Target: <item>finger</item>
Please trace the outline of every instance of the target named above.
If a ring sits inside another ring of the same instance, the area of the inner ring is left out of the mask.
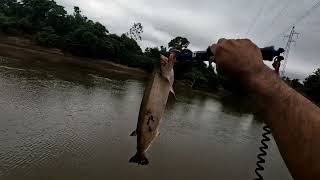
[[[220,38],[217,43],[218,44],[219,44],[227,40],[228,39],[222,38]]]
[[[210,49],[213,55],[217,54],[216,53],[216,50],[217,44],[212,44],[210,47]],[[214,56],[210,56],[212,57],[209,57],[211,61],[213,61],[215,64],[215,60]]]
[[[222,38],[218,40],[217,44],[213,44],[211,50],[212,48],[212,52],[214,55],[215,57],[217,54],[217,50],[219,46],[223,43],[227,41],[227,39],[223,38]]]
[[[215,51],[217,44],[212,44],[210,47],[211,51],[213,54],[214,56],[215,52]]]
[[[248,39],[242,38],[238,38],[240,39],[235,39],[235,41],[243,41]]]

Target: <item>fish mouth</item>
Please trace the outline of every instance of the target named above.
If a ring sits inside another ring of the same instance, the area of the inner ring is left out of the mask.
[[[166,56],[161,55],[161,60],[160,62],[162,66],[164,66],[173,65],[176,61],[176,53],[174,52],[172,52],[169,57],[170,58],[164,57]]]

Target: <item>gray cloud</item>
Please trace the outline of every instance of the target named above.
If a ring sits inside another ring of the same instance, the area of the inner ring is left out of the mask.
[[[79,6],[85,15],[94,20],[101,22],[112,32],[119,34],[126,32],[134,22],[141,22],[144,27],[143,41],[139,44],[144,48],[165,45],[173,38],[177,36],[183,36],[188,38],[191,43],[190,48],[193,50],[199,50],[204,49],[209,45],[222,37],[229,38],[235,38],[248,37],[260,46],[269,45],[284,46],[285,42],[282,34],[269,44],[266,44],[277,35],[285,30],[307,11],[316,2],[313,0],[302,1],[282,0],[267,0],[263,1],[245,0],[226,0],[222,1],[216,0],[164,0],[160,1],[152,0],[86,0],[69,1],[65,0],[57,0],[58,3],[64,5],[70,13],[72,10],[73,6]],[[296,46],[293,46],[288,63],[288,68],[289,74],[297,74],[296,77],[303,77],[310,73],[320,66],[319,54],[320,40],[318,33],[320,30],[320,22],[318,18],[320,14],[320,8],[295,26],[301,34]]]

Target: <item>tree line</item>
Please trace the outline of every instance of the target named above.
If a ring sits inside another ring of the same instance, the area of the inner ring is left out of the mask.
[[[40,45],[48,47],[58,48],[67,53],[78,56],[101,59],[105,59],[131,67],[136,67],[151,72],[155,64],[159,62],[160,54],[167,55],[170,49],[186,50],[190,43],[186,37],[176,37],[168,43],[168,50],[165,46],[146,48],[144,53],[136,41],[141,40],[141,35],[143,32],[143,27],[141,23],[135,23],[128,32],[121,35],[112,34],[102,23],[92,21],[82,14],[79,7],[74,7],[73,14],[68,14],[63,6],[59,5],[53,0],[0,0],[0,31],[7,34],[18,36],[29,36]],[[192,62],[192,68],[189,69],[190,63],[177,62],[175,69],[176,78],[187,82],[194,88],[203,88],[213,90],[222,87],[237,93],[242,91],[236,83],[221,76],[215,73],[214,68],[210,65],[208,66],[202,62]],[[315,73],[311,75],[302,83],[297,80],[284,79],[286,82],[294,88],[301,92],[314,101],[320,104],[320,68]]]
[[[320,68],[318,68],[314,73],[310,75],[301,83],[299,79],[291,79],[287,77],[284,77],[283,80],[290,86],[294,89],[301,93],[308,98],[319,105],[320,105]]]
[[[64,51],[64,52],[79,56],[104,59],[108,58],[118,63],[134,67],[138,67],[150,71],[152,70],[153,60],[144,55],[141,49],[135,40],[128,35],[124,34],[120,36],[110,33],[106,27],[99,22],[95,22],[82,15],[79,7],[74,7],[74,10],[72,14],[67,14],[67,13],[63,6],[58,5],[55,1],[51,0],[0,0],[0,28],[2,32],[14,35],[32,35],[32,38],[39,44],[43,46],[58,48]]]
[[[141,40],[141,35],[143,32],[143,27],[141,23],[135,23],[128,32],[118,35],[110,33],[106,27],[100,23],[92,21],[82,14],[79,7],[74,7],[73,14],[68,14],[63,6],[58,5],[54,0],[0,0],[0,30],[4,33],[15,35],[31,35],[34,40],[40,45],[48,47],[58,48],[66,53],[70,53],[74,55],[79,56],[101,59],[106,59],[131,67],[136,67],[141,68],[149,72],[153,70],[153,66],[159,62],[160,53],[167,56],[170,50],[163,46],[158,47],[146,48],[144,53],[136,41]],[[181,76],[176,76],[180,79],[189,80],[194,88],[201,87],[206,87],[209,83],[211,88],[216,88],[216,84],[214,71],[212,67],[208,69],[203,63],[197,63],[191,66],[194,66],[193,71]],[[168,43],[168,48],[180,50],[187,49],[190,43],[187,38],[181,37],[176,37]],[[178,63],[176,73],[179,74],[179,69],[184,70],[188,64]]]

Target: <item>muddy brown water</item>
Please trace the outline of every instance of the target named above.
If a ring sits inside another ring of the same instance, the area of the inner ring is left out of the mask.
[[[0,58],[0,180],[30,179],[35,180],[107,179],[114,180],[131,179],[129,180],[192,179],[253,179],[256,159],[260,144],[262,123],[254,118],[252,114],[241,111],[241,104],[236,100],[227,103],[209,96],[180,87],[176,87],[177,100],[169,102],[165,116],[161,126],[161,133],[147,154],[151,165],[143,167],[128,163],[128,159],[135,153],[136,138],[128,136],[136,125],[139,107],[145,84],[143,80],[136,80],[127,75],[119,74],[109,74],[99,75],[94,72],[82,68],[62,66],[39,62],[30,65],[18,60]],[[266,160],[266,169],[263,173],[265,179],[292,179],[279,153],[274,141],[271,141]]]

